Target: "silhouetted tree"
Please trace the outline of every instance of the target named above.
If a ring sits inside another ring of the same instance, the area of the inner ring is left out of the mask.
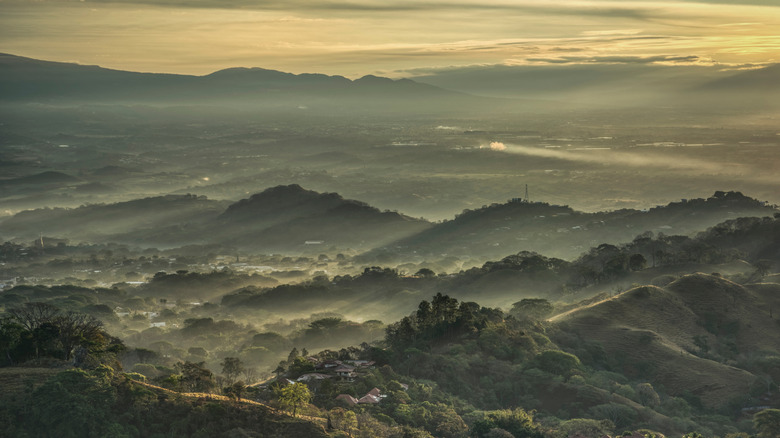
[[[243,364],[239,358],[235,357],[226,357],[221,364],[222,368],[222,373],[225,377],[227,381],[228,386],[232,385],[236,377],[238,377],[244,370]]]

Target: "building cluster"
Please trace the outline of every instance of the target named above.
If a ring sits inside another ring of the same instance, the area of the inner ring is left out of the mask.
[[[361,372],[373,368],[376,362],[365,360],[349,360],[345,361],[335,360],[316,361],[316,357],[306,358],[316,363],[315,366],[316,372],[303,374],[296,379],[297,382],[310,384],[319,382],[330,379],[342,382],[354,382]],[[387,395],[381,393],[381,389],[374,388],[358,399],[350,394],[340,394],[334,399],[350,406],[358,404],[379,404]],[[401,384],[404,390],[408,390],[408,385]]]

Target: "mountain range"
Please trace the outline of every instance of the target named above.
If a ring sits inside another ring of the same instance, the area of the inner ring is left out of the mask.
[[[511,109],[544,110],[559,107],[559,103],[600,107],[610,106],[631,107],[675,106],[708,109],[715,103],[722,109],[758,110],[777,109],[779,65],[775,64],[747,70],[731,70],[717,66],[664,65],[652,63],[574,63],[520,66],[503,65],[456,67],[434,70],[409,71],[412,79],[392,79],[370,75],[353,80],[344,77],[310,73],[295,74],[260,68],[229,68],[202,76],[132,72],[68,63],[39,60],[0,53],[0,102],[29,102],[67,104],[101,103],[114,104],[189,105],[202,104],[271,109],[349,112],[355,108],[399,114],[419,112],[446,114],[491,110],[495,115]]]
[[[723,109],[734,107],[742,109],[777,109],[776,100],[779,92],[780,65],[774,64],[747,70],[732,70],[718,66],[663,65],[648,63],[572,63],[570,64],[472,66],[413,72],[416,81],[444,88],[485,96],[512,98],[557,100],[599,107],[609,105],[636,107],[670,106],[691,107],[706,109],[708,105],[716,105]]]
[[[172,105],[226,105],[267,109],[316,110],[326,108],[330,111],[347,111],[353,106],[384,111],[402,111],[430,110],[445,111],[453,106],[483,104],[496,99],[479,98],[406,79],[395,80],[369,75],[353,80],[340,76],[330,76],[319,74],[294,74],[259,68],[230,68],[202,76],[130,72],[69,63],[43,61],[0,53],[0,102],[12,103],[31,102],[54,104],[84,104],[88,103]]]

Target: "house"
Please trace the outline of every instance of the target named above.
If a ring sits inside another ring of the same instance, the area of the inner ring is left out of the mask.
[[[357,403],[362,404],[376,404],[380,403],[381,399],[378,397],[374,396],[370,394],[366,394],[366,395],[358,400]]]
[[[349,374],[354,374],[355,367],[348,365],[342,364],[338,366],[333,370],[338,376],[344,377]]]
[[[347,381],[352,381],[356,377],[356,373],[354,372],[355,368],[351,366],[342,364],[335,368],[334,371],[336,375]]]
[[[317,364],[316,367],[318,369],[332,369],[336,368],[341,365],[342,365],[342,362],[337,360],[327,360]]]
[[[371,395],[375,397],[381,397],[381,391],[377,388],[375,387],[367,393],[367,395]]]
[[[352,406],[357,404],[358,400],[354,397],[350,395],[346,394],[341,394],[336,397],[336,401],[340,401],[345,403],[348,405]]]
[[[150,325],[150,327],[164,327],[166,326],[166,322],[152,322]]]
[[[297,381],[299,382],[303,382],[318,381],[332,378],[334,376],[318,373],[307,373],[309,374],[304,374],[299,377],[298,377]]]

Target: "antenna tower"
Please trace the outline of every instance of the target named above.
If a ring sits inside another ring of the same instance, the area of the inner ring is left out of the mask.
[[[525,188],[525,201],[526,203],[530,202],[529,199],[528,190],[528,186],[526,183]]]

